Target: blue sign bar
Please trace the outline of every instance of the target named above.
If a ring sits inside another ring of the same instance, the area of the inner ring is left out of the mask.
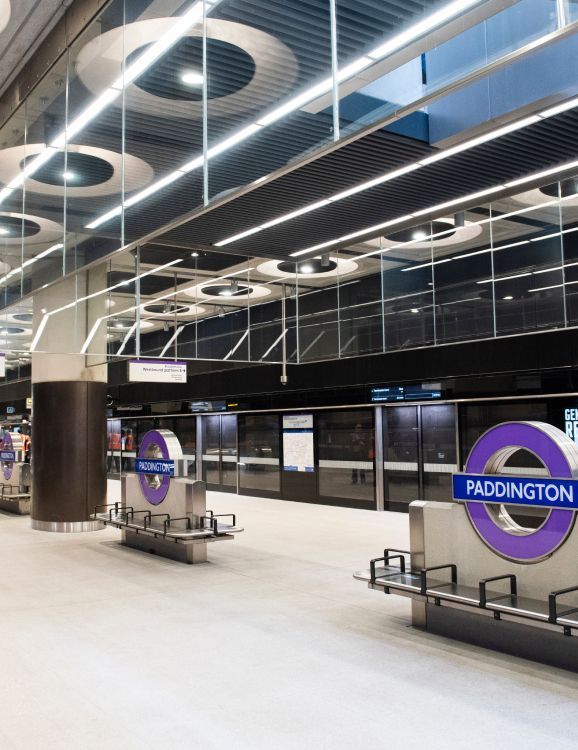
[[[578,480],[531,477],[518,477],[506,475],[492,475],[454,474],[453,479],[453,495],[455,500],[465,502],[474,501],[486,503],[510,504],[554,508],[562,508],[578,510]]]
[[[137,458],[135,461],[135,472],[139,474],[153,474],[174,477],[174,461],[161,459],[162,460]]]
[[[6,450],[1,450],[0,453],[0,460],[2,461],[9,462],[13,462],[16,460],[15,457],[15,453],[14,451]]]

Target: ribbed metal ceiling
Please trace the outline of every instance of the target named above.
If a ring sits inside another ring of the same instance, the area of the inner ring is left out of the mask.
[[[370,226],[487,188],[576,158],[578,154],[578,114],[575,110],[536,124],[377,187],[231,244],[222,250],[244,254],[285,258],[290,253]],[[380,132],[370,135],[247,194],[165,234],[162,242],[191,242],[208,245],[316,201],[403,164],[409,163],[428,153],[428,148],[422,143]]]

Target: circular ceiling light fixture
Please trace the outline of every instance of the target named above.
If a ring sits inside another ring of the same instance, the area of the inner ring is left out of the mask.
[[[0,336],[12,336],[23,337],[31,335],[31,330],[22,327],[10,326],[5,324],[0,326]]]
[[[189,86],[202,86],[204,79],[203,74],[195,71],[185,71],[181,76],[181,81]]]
[[[163,302],[156,302],[152,301],[141,305],[141,310],[148,315],[152,315],[156,318],[169,320],[177,317],[178,320],[183,319],[190,318],[206,312],[205,308],[197,305],[187,303]]]
[[[31,219],[18,218],[18,215],[0,215],[0,235],[4,237],[21,238],[25,238],[33,236],[40,231],[40,225]]]
[[[323,256],[300,261],[268,261],[259,265],[256,270],[263,275],[280,278],[295,278],[301,276],[308,278],[327,278],[347,275],[355,272],[360,265],[352,260],[323,255]]]
[[[0,231],[2,244],[20,244],[24,238],[26,246],[35,246],[45,244],[47,247],[63,239],[63,227],[50,219],[37,216],[12,212],[0,212]]]
[[[235,284],[227,283],[216,283],[206,282],[203,284],[190,287],[182,292],[186,295],[194,298],[205,299],[226,298],[232,302],[236,301],[243,303],[248,299],[252,299],[263,298],[270,295],[271,291],[263,285],[251,285],[239,282]]]
[[[385,250],[396,246],[396,252],[412,252],[417,250],[455,246],[474,239],[482,233],[482,226],[466,221],[463,226],[456,226],[454,217],[444,217],[422,225],[397,231],[384,237],[382,241],[382,246]],[[407,250],[402,246],[407,244]],[[432,237],[430,235],[440,235]]]
[[[115,330],[120,332],[127,331],[134,326],[136,321],[134,319],[126,318],[118,318],[113,320],[106,326],[110,329]],[[155,323],[147,320],[140,320],[140,328],[141,330],[153,328]]]
[[[219,117],[271,106],[271,90],[275,90],[275,98],[280,99],[292,89],[297,79],[298,62],[292,50],[277,37],[248,25],[209,17],[206,23],[208,54],[207,84],[211,117]],[[120,107],[125,103],[128,109],[171,119],[177,117],[201,119],[203,110],[202,91],[182,81],[183,57],[190,71],[201,68],[203,24],[192,29],[146,71],[126,90],[126,94],[113,102],[113,106]],[[174,31],[177,19],[173,17],[140,20],[109,30],[86,44],[79,52],[74,65],[82,82],[93,94],[99,94],[112,81],[122,76],[125,64],[129,65],[164,34]]]
[[[25,187],[27,191],[46,195],[63,196],[74,198],[95,197],[114,194],[127,193],[144,187],[152,180],[154,173],[151,167],[143,160],[128,153],[123,154],[98,147],[69,144],[66,151],[61,151],[57,153],[26,180]],[[11,147],[0,151],[0,181],[7,183],[41,153],[45,151],[46,146],[42,142]],[[69,185],[69,180],[75,184]]]

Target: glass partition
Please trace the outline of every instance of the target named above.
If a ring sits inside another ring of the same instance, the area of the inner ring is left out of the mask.
[[[280,478],[279,453],[280,449],[279,432],[279,416],[275,414],[267,415],[249,415],[245,414],[238,417],[239,445],[239,490],[242,494],[273,496],[280,492]]]
[[[215,227],[208,212],[189,234],[185,223],[179,236],[161,230],[249,190],[259,190],[278,169],[290,170],[362,127],[384,146],[367,175],[381,178],[387,170],[412,168],[428,156],[443,157],[444,143],[471,128],[530,105],[576,95],[575,36],[541,47],[538,42],[577,19],[574,1],[521,0],[510,7],[474,23],[458,10],[449,39],[440,44],[432,14],[447,6],[446,0],[411,3],[339,0],[287,2],[254,0],[110,1],[62,54],[0,130],[0,259],[1,349],[9,351],[7,378],[26,377],[30,346],[41,352],[44,315],[57,322],[60,308],[33,311],[29,296],[100,260],[107,265],[107,278],[97,293],[107,296],[105,310],[92,308],[78,346],[70,349],[89,355],[92,364],[115,356],[295,363],[347,357],[577,325],[576,177],[525,190],[524,179],[508,182],[510,197],[476,203],[457,213],[442,206],[431,221],[427,207],[360,241],[332,242],[320,254],[296,261],[285,258],[304,237],[297,232],[284,246],[236,254],[233,239],[249,236],[306,208],[299,186],[285,194],[285,217],[271,217],[266,198],[247,213],[242,206],[227,227]],[[362,178],[344,171],[336,176],[336,187],[321,183],[312,205],[334,202],[335,190],[357,189]],[[395,178],[382,206],[394,205],[408,187]],[[97,294],[81,277],[74,301],[79,307]],[[466,77],[490,63],[497,67],[474,84]],[[419,196],[431,206],[440,201],[425,188]],[[413,44],[409,54],[399,55],[404,42]],[[524,55],[514,62],[505,56],[514,51]],[[530,100],[529,84],[539,92]]]
[[[456,409],[455,405],[428,405],[420,407],[421,415],[422,448],[423,462],[423,498],[427,500],[446,501],[452,497],[452,474],[458,470],[457,463],[457,436]]]
[[[396,407],[392,406],[382,409],[384,467],[384,492],[385,510],[407,512],[409,503],[420,498],[419,434],[418,407],[414,406],[404,406]]]
[[[323,411],[318,413],[317,420],[318,452],[319,458],[319,497],[324,498],[342,498],[352,505],[363,507],[375,507],[374,433],[373,414],[372,410],[343,410],[338,412]]]

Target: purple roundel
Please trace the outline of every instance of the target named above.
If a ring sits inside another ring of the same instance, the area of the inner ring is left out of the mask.
[[[540,459],[552,478],[574,478],[578,470],[578,453],[575,444],[560,430],[547,424],[536,422],[511,422],[501,424],[490,429],[479,438],[469,454],[465,468],[466,473],[476,474],[493,473],[492,464],[503,465],[508,456],[519,449],[526,449]],[[575,514],[573,510],[557,509],[551,510],[545,522],[533,532],[523,535],[511,533],[498,525],[484,502],[467,502],[466,507],[473,526],[484,542],[497,553],[511,560],[528,563],[538,561],[551,554],[565,541],[574,524]]]
[[[153,430],[146,433],[143,437],[141,441],[138,454],[138,458],[149,458],[151,452],[160,453],[162,459],[169,460],[173,458],[166,438],[172,436],[176,441],[176,437],[168,430]],[[153,505],[158,505],[163,502],[168,492],[170,485],[170,476],[152,475],[156,479],[156,483],[151,483],[149,478],[151,475],[139,474],[139,479],[142,492],[146,500]]]

